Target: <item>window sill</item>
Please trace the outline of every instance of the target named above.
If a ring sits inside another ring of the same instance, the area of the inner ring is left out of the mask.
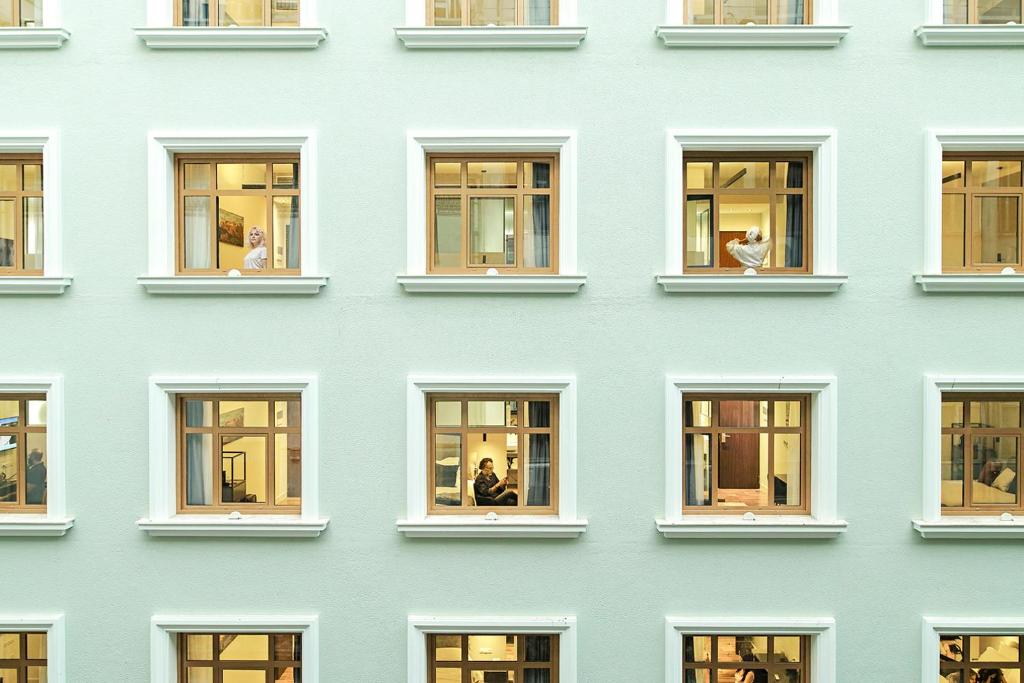
[[[1024,275],[1010,275],[992,274],[988,275],[968,274],[964,275],[954,274],[942,274],[926,275],[922,274],[914,277],[915,282],[926,292],[1024,292]]]
[[[244,516],[238,519],[231,519],[222,515],[180,515],[164,519],[141,519],[136,522],[138,528],[152,536],[193,537],[318,537],[327,527],[329,520],[325,518],[309,520],[288,516],[254,515]]]
[[[495,293],[574,294],[586,283],[586,275],[399,275],[396,280],[407,292],[416,293]]]
[[[220,295],[261,295],[265,294],[316,295],[327,283],[328,278],[324,276],[258,276],[252,277],[202,276],[141,276],[136,280],[149,294]]]
[[[809,516],[761,516],[749,521],[738,515],[716,515],[712,516],[700,515],[677,520],[656,520],[658,530],[667,538],[785,538],[830,539],[837,537],[846,531],[847,523],[841,520],[827,521],[819,520]]]
[[[834,293],[848,281],[848,275],[809,275],[803,276],[781,275],[738,275],[734,276],[694,275],[657,275],[656,280],[668,293],[697,293],[701,292],[724,293],[736,292],[753,293]]]
[[[964,25],[924,25],[917,28],[915,34],[925,46],[977,46],[981,47],[1002,46],[1019,46],[1024,45],[1024,25],[995,24],[991,25]]]
[[[26,514],[0,514],[0,536],[36,536],[45,537],[64,536],[74,523],[74,517],[51,517],[46,515]]]
[[[937,520],[913,520],[913,527],[926,539],[963,539],[1024,538],[1024,517],[1018,516],[1008,520],[1004,521],[998,516],[952,516],[941,518]]]
[[[569,49],[578,48],[587,35],[588,27],[560,26],[524,26],[520,27],[395,27],[395,33],[407,49],[445,49],[514,48]]]
[[[70,32],[62,28],[51,28],[41,27],[33,28],[11,27],[1,27],[0,32],[0,49],[59,49],[70,36]]]
[[[165,28],[135,28],[135,33],[149,48],[156,49],[315,49],[326,39],[328,34],[325,28],[282,28],[264,27],[260,28],[216,27],[167,27]]]
[[[676,25],[656,27],[656,35],[669,47],[837,47],[850,30],[851,26],[825,25],[786,26],[767,25],[715,26]]]
[[[0,277],[0,294],[7,295],[60,295],[72,284],[72,277],[30,276],[14,276],[12,277]]]
[[[409,520],[399,520],[396,524],[398,531],[408,537],[419,538],[577,538],[587,530],[588,520],[569,520],[532,516],[507,516],[489,520],[482,516],[452,517],[429,517],[425,519]]]

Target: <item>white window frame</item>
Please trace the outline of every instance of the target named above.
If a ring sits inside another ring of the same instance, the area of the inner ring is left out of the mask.
[[[577,267],[577,137],[576,131],[510,130],[506,131],[408,131],[407,136],[407,271],[396,279],[409,292],[548,293],[557,294],[576,293],[586,280],[586,276],[579,273]],[[443,152],[512,154],[535,153],[555,153],[559,155],[558,274],[537,275],[499,274],[482,275],[464,274],[428,274],[427,223],[427,176],[426,159],[429,154]]]
[[[396,522],[397,529],[409,537],[451,537],[576,538],[587,530],[587,520],[577,516],[577,408],[576,381],[574,377],[506,377],[500,378],[421,376],[410,376],[407,385],[407,517]],[[427,466],[429,459],[427,431],[427,412],[428,396],[445,393],[550,393],[559,397],[558,472],[558,496],[559,510],[557,515],[504,515],[493,512],[476,515],[428,515]]]
[[[785,130],[725,130],[669,129],[666,138],[666,192],[665,273],[656,278],[667,292],[811,292],[825,293],[837,291],[849,278],[838,271],[837,253],[838,241],[838,197],[837,132],[831,129]],[[687,153],[708,151],[775,152],[811,152],[813,156],[812,179],[813,203],[813,272],[806,275],[778,275],[761,273],[749,275],[713,275],[686,271],[683,258],[684,238],[683,232],[684,190],[683,166]]]
[[[327,30],[318,25],[317,0],[301,0],[299,27],[188,27],[174,26],[174,12],[175,0],[147,0],[146,26],[134,29],[136,35],[151,49],[316,49],[328,36]]]
[[[64,614],[34,614],[30,615],[12,614],[0,614],[0,631],[5,632],[46,633],[47,637],[47,680],[51,683],[67,683],[66,627]]]
[[[1024,292],[1024,273],[1018,272],[1010,274],[988,273],[942,273],[942,159],[945,152],[1024,152],[1024,129],[976,129],[972,130],[928,129],[926,136],[926,162],[925,175],[926,183],[925,206],[924,265],[923,272],[915,275],[914,280],[925,292]]]
[[[1024,376],[986,376],[966,375],[926,375],[924,379],[923,434],[923,483],[922,518],[913,521],[914,528],[925,538],[1024,538],[1024,516],[1016,516],[1010,513],[997,512],[990,515],[942,515],[941,498],[942,477],[941,468],[941,412],[942,394],[948,393],[1024,392]]]
[[[318,536],[326,529],[329,519],[319,515],[319,399],[318,379],[314,376],[276,377],[180,377],[156,376],[149,379],[149,436],[150,442],[149,465],[149,517],[138,520],[137,527],[153,536]],[[177,514],[177,442],[176,399],[179,394],[200,393],[210,394],[271,393],[278,392],[300,393],[302,402],[302,434],[301,510],[299,515],[237,514]]]
[[[43,276],[0,276],[0,295],[20,294],[37,295],[61,295],[71,283],[73,279],[63,273],[61,161],[60,156],[60,134],[55,130],[42,131],[0,131],[0,154],[24,153],[41,154],[43,167],[43,228],[44,234]],[[33,31],[41,29],[23,29]]]
[[[927,617],[922,618],[922,683],[933,683],[939,679],[940,673],[939,651],[940,645],[940,637],[946,635],[972,635],[979,636],[1012,634],[1024,632],[1024,619],[1000,617]]]
[[[318,268],[318,179],[317,134],[312,131],[277,131],[279,132],[215,133],[155,132],[148,135],[148,190],[149,196],[148,219],[148,273],[138,278],[138,282],[151,294],[316,294],[326,285],[328,277],[320,274]],[[301,273],[297,276],[203,276],[176,275],[175,258],[178,237],[176,221],[175,155],[189,153],[274,153],[291,152],[300,154]]]
[[[665,517],[656,521],[659,531],[668,538],[834,538],[846,531],[847,523],[838,518],[837,483],[838,461],[837,380],[834,376],[685,377],[668,375],[666,382],[665,484],[666,498]],[[749,512],[733,514],[688,515],[683,513],[683,408],[686,394],[733,394],[737,393],[767,394],[808,393],[811,401],[810,485],[811,515],[780,515]]]
[[[47,401],[46,445],[47,449],[47,499],[46,512],[41,514],[12,512],[0,514],[0,536],[63,536],[74,525],[74,517],[67,514],[67,498],[66,475],[67,460],[66,449],[66,420],[63,376],[54,375],[31,377],[0,376],[0,398],[7,394],[45,393]]]
[[[216,615],[212,616],[158,615],[151,618],[150,635],[150,656],[151,664],[150,683],[178,683],[178,635],[184,633],[227,633],[231,634],[302,633],[302,679],[307,683],[319,683],[319,618],[315,615],[271,616]]]
[[[665,24],[656,27],[656,34],[669,47],[837,47],[850,30],[852,26],[839,24],[839,0],[814,0],[812,12],[813,23],[806,25],[769,25],[745,26],[701,25],[685,24],[683,0],[666,0]]]
[[[558,3],[558,26],[473,27],[436,27],[427,25],[426,0],[405,0],[405,25],[394,29],[397,37],[408,48],[442,49],[465,48],[544,48],[578,48],[587,35],[587,27],[579,24],[579,0],[552,0]]]
[[[42,25],[33,27],[6,27],[0,30],[0,50],[7,49],[59,49],[70,36],[70,31],[60,27],[62,19],[61,0],[43,0],[43,14]]]
[[[925,46],[943,47],[948,46],[976,46],[981,47],[1004,46],[1017,46],[1024,45],[1024,25],[995,24],[991,25],[944,24],[943,0],[918,0],[926,2],[927,20],[925,24],[916,28],[915,34]]]
[[[666,640],[666,683],[683,683],[683,638],[687,635],[770,635],[807,636],[811,638],[810,680],[828,683],[837,680],[836,651],[836,621],[830,617],[776,617],[754,618],[745,617],[733,618],[712,617],[708,618],[668,616],[666,620],[665,634]],[[933,683],[937,676],[926,682]]]
[[[559,636],[559,664],[558,679],[560,683],[575,683],[577,679],[577,620],[575,616],[541,617],[480,617],[408,616],[407,659],[408,664],[407,683],[428,683],[427,637],[432,634],[547,634]]]

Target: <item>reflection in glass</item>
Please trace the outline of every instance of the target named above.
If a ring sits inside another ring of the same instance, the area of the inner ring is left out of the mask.
[[[942,183],[944,187],[955,188],[961,188],[965,186],[965,161],[961,160],[956,160],[952,161],[942,161]]]
[[[299,269],[299,197],[295,196],[273,198],[273,212],[274,216],[273,231],[273,268]]]
[[[38,192],[43,190],[42,166],[38,164],[25,164],[23,167],[23,189],[26,191]]]
[[[711,506],[711,435],[685,434],[685,456],[684,465],[686,481],[686,506]]]
[[[945,24],[968,24],[968,4],[969,0],[943,0],[943,15]]]
[[[778,0],[778,24],[793,25],[800,25],[806,23],[805,8],[805,0]]]
[[[801,502],[801,437],[797,434],[775,434],[773,447],[774,475],[774,503],[778,506],[799,506]]]
[[[1019,198],[1014,196],[975,196],[973,218],[977,254],[976,261],[988,264],[1016,264],[1019,260]]]
[[[461,264],[462,232],[461,197],[443,197],[435,197],[434,266],[452,268],[457,267]]]
[[[266,503],[267,451],[267,437],[263,435],[252,436],[232,435],[221,436],[222,503],[227,504],[245,504]]]
[[[941,442],[941,468],[942,478],[941,503],[943,507],[959,507],[964,505],[964,437],[959,435],[943,435]]]
[[[26,638],[27,642],[27,659],[33,659],[42,660],[47,658],[47,633],[29,633]]]
[[[0,164],[0,191],[15,191],[19,190],[18,173],[18,169],[17,165],[11,164]]]
[[[748,23],[763,24],[768,24],[768,0],[722,0],[723,8],[723,24],[744,24]]]
[[[474,26],[510,26],[516,24],[516,0],[469,0],[470,24]]]
[[[1020,640],[1019,636],[1009,635],[996,635],[992,636],[970,636],[970,661],[979,663],[988,662],[1010,662],[1015,663],[1019,661],[1019,650]]]
[[[29,270],[43,270],[43,197],[24,197],[23,202],[24,250],[24,269]]]
[[[220,13],[219,22],[221,26],[264,26],[264,0],[219,0]]]
[[[472,197],[470,201],[470,223],[471,263],[477,265],[515,265],[515,200],[511,197]]]
[[[279,433],[274,436],[275,440],[274,454],[275,464],[274,480],[275,484],[275,505],[298,506],[301,501],[301,438],[299,434],[291,433]]]
[[[965,264],[965,196],[958,194],[943,194],[942,199],[942,263],[944,269],[961,269]]]
[[[540,26],[551,24],[551,3],[558,0],[526,0],[525,10],[526,10],[525,20],[526,25]]]
[[[20,634],[16,633],[0,633],[0,659],[18,659],[21,657]]]
[[[182,0],[182,26],[210,26],[210,0]]]
[[[961,401],[943,401],[941,408],[941,426],[944,428],[951,428],[964,427],[964,403]]]
[[[210,197],[188,196],[184,198],[184,249],[185,269],[208,269],[212,267],[211,248],[211,201]]]
[[[298,27],[300,18],[299,11],[299,4],[298,0],[272,0],[271,5],[271,23],[273,26],[292,27]]]
[[[722,161],[720,165],[719,175],[720,173],[719,186],[723,189],[756,189],[769,187],[769,162],[748,162],[742,161],[734,162]]]
[[[709,267],[713,265],[714,245],[712,241],[712,206],[713,198],[709,196],[692,196],[687,198],[686,207],[686,267]]]
[[[1004,0],[978,0],[978,23],[983,24],[1005,24],[1010,22],[1021,23],[1021,3]]]
[[[437,434],[435,438],[434,450],[435,456],[435,505],[444,506],[460,506],[462,501],[462,483],[463,478],[461,470],[462,456],[462,444],[461,436],[455,435]]]
[[[1020,401],[971,401],[970,407],[973,426],[984,428],[1019,428],[1021,424],[1020,416],[1021,406]]]
[[[997,160],[993,161],[971,161],[971,186],[994,188],[1001,187],[1021,187],[1021,169],[1022,165],[1020,161]]]
[[[434,26],[458,26],[462,25],[462,0],[434,0]]]
[[[15,244],[17,227],[16,206],[16,200],[0,199],[0,267],[16,267],[16,249]]]

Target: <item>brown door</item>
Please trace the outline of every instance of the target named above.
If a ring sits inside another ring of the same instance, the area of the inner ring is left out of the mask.
[[[739,236],[739,233],[733,232],[728,232],[718,231],[718,250],[720,267],[727,268],[743,268],[742,264],[731,255],[726,248],[726,244],[733,239]]]
[[[719,440],[719,488],[730,489],[759,489],[759,435],[755,433],[732,433]],[[720,425],[756,425],[758,417],[758,403],[754,401],[723,401],[719,404],[720,412]]]

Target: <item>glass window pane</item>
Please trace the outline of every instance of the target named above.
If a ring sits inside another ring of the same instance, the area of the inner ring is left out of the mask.
[[[769,187],[769,162],[722,161],[720,165],[719,188],[724,189],[756,189]]]
[[[804,197],[800,195],[785,195],[778,198],[776,221],[776,238],[772,248],[775,255],[773,261],[776,267],[795,268],[802,268],[804,260],[803,256],[804,248]]]
[[[455,668],[435,668],[435,683],[462,683],[462,673],[461,669]]]
[[[30,505],[45,505],[47,501],[47,446],[45,433],[32,432],[26,435],[25,492],[25,504]]]
[[[971,500],[974,505],[1011,505],[1017,502],[1018,478],[1019,469],[1017,461],[1018,447],[1018,438],[1003,436],[974,437],[972,447],[972,469]]]
[[[469,162],[467,166],[468,178],[468,187],[473,188],[518,188],[518,180],[517,176],[518,162]]]
[[[722,0],[723,8],[723,24],[744,24],[748,23],[763,24],[768,24],[768,0]]]
[[[957,161],[942,161],[942,183],[944,187],[953,188],[961,188],[965,186],[965,161],[961,160]]]
[[[527,635],[525,645],[525,662],[550,662],[552,659],[551,646],[551,637],[547,635]]]
[[[941,502],[942,507],[960,507],[964,505],[964,437],[957,435],[943,435],[941,439],[941,462],[940,466],[942,475]]]
[[[941,409],[941,426],[945,428],[957,428],[964,427],[964,405],[962,401],[943,401]]]
[[[799,669],[785,669],[777,674],[779,683],[802,683],[801,673]]]
[[[551,164],[544,162],[524,162],[524,186],[528,188],[547,189],[551,189]]]
[[[18,659],[21,657],[20,634],[16,633],[0,633],[0,659]]]
[[[25,164],[23,167],[23,188],[27,191],[43,191],[42,165],[38,164]]]
[[[184,197],[184,244],[185,269],[210,269],[212,264],[211,251],[211,197]]]
[[[801,443],[801,437],[797,434],[775,434],[773,455],[774,469],[774,503],[778,506],[797,506],[801,505],[802,472],[801,467],[802,460]]]
[[[709,196],[691,196],[687,198],[686,209],[686,267],[709,267],[713,265],[714,245],[712,241],[713,199]]]
[[[276,401],[274,409],[274,418],[275,426],[280,427],[297,427],[301,426],[301,401]]]
[[[774,655],[773,660],[779,662],[800,662],[802,655],[801,651],[802,639],[800,636],[776,636],[774,639]]]
[[[541,401],[531,400],[528,404],[528,419],[527,426],[533,428],[544,428],[551,427],[551,405],[549,401]]]
[[[511,635],[469,635],[468,640],[468,661],[514,661],[518,660],[517,636]]]
[[[550,683],[552,679],[551,669],[529,668],[523,670],[523,679],[524,683]]]
[[[776,187],[787,189],[795,189],[802,188],[804,184],[804,163],[801,161],[782,161],[776,163]]]
[[[461,413],[462,403],[459,401],[437,401],[434,405],[434,420],[435,426],[457,426],[461,425]]]
[[[219,635],[220,659],[224,661],[267,661],[269,653],[269,636],[264,634],[246,634],[242,635]]]
[[[685,456],[684,464],[685,474],[686,506],[711,506],[711,435],[686,434],[685,439]]]
[[[187,667],[187,683],[214,683],[213,672],[212,667]]]
[[[26,670],[27,678],[27,683],[48,683],[48,668],[45,666],[28,666]]]
[[[516,24],[516,0],[469,0],[470,24],[474,26],[510,26]]]
[[[965,195],[943,194],[942,199],[942,259],[943,269],[962,269],[965,264]]]
[[[719,404],[719,425],[723,427],[768,427],[768,402],[752,400],[721,400]]]
[[[211,189],[211,171],[210,164],[205,163],[197,164],[188,163],[184,165],[184,186],[186,190],[206,190]]]
[[[981,24],[1004,24],[1010,22],[1021,23],[1021,4],[1013,0],[978,0],[978,22]]]
[[[16,251],[15,240],[17,228],[16,201],[9,199],[0,199],[0,267],[14,267],[16,263]]]
[[[470,199],[470,219],[471,263],[478,265],[515,265],[515,201],[513,197],[475,198]]]
[[[940,653],[940,661],[951,662],[963,662],[963,637],[943,636],[940,639],[939,651]]]
[[[974,198],[973,228],[975,233],[975,262],[986,264],[1017,264],[1019,260],[1018,242],[1019,238],[1019,197],[993,197],[983,196]]]
[[[700,669],[698,670],[687,670],[685,674],[685,683],[711,683],[711,673],[710,669]],[[725,683],[733,683],[732,681],[728,681]]]
[[[267,448],[267,440],[265,436],[252,436],[230,435],[221,437],[222,502],[226,504],[254,504],[267,502],[266,468]]]
[[[461,201],[460,197],[435,197],[434,266],[453,269],[462,265],[461,248],[462,228]]]
[[[434,26],[460,26],[462,23],[462,0],[434,0]]]
[[[726,195],[721,197],[719,210],[720,216],[718,240],[722,266],[738,268],[756,268],[764,266],[771,249],[770,218],[770,198],[766,195]],[[748,234],[754,235],[754,240],[750,241]]]
[[[779,427],[799,427],[801,422],[801,410],[802,406],[800,401],[775,401],[774,410],[774,426]]]
[[[299,25],[299,0],[272,0],[271,9],[271,23],[273,26],[296,27]]]
[[[551,264],[551,223],[550,206],[551,198],[547,196],[525,196],[524,200],[523,235],[523,246],[524,268],[549,268]]]
[[[27,636],[27,655],[28,659],[32,659],[43,660],[47,658],[47,633],[29,633]]]
[[[713,168],[714,164],[711,162],[686,162],[686,189],[709,189],[713,188]]]
[[[222,674],[222,683],[266,683],[266,673],[262,670],[224,670]]]
[[[299,683],[301,680],[301,675],[299,667],[275,667],[273,683]]]
[[[702,401],[686,401],[684,410],[685,416],[685,426],[690,427],[698,426],[703,427],[711,426],[712,401],[704,400]]]
[[[220,16],[219,20],[221,26],[264,26],[264,0],[220,0],[219,4],[220,10]]]
[[[185,434],[186,501],[188,505],[212,505],[214,485],[213,476],[213,436],[209,434]]]
[[[702,663],[711,661],[711,636],[684,636],[684,661],[690,663]]]
[[[1020,409],[1021,405],[1019,401],[972,401],[970,405],[971,411],[971,419],[973,426],[984,428],[1020,428]]]
[[[493,400],[474,400],[468,402],[468,414],[469,426],[473,427],[488,426],[511,426],[517,423],[512,418],[513,414],[518,415],[518,408],[515,401]]]
[[[944,23],[949,24],[968,24],[968,4],[969,0],[943,0],[943,7]]]
[[[764,636],[718,636],[718,661],[741,661],[753,663],[768,663],[768,638]]]
[[[435,506],[458,506],[462,504],[463,489],[462,458],[462,440],[460,435],[437,434],[434,442],[435,478]]]
[[[1019,637],[1008,635],[997,635],[993,636],[970,636],[970,662],[999,662],[1003,663],[1010,662],[1015,663],[1019,661]],[[989,683],[989,679],[979,673],[978,683]],[[998,677],[992,677],[992,683],[1003,683]],[[1010,675],[1017,678],[1017,671]]]
[[[770,503],[768,490],[768,434],[744,433],[726,433],[719,436],[718,479],[718,503],[723,507],[768,507]]]
[[[273,237],[274,241],[273,268],[279,268],[298,269],[300,265],[299,234],[299,197],[273,197],[274,230]],[[253,242],[253,238],[251,234],[249,248],[258,251],[259,246]],[[247,259],[260,257],[258,253],[254,256],[251,251]]]
[[[301,435],[293,433],[275,435],[275,471],[274,475],[275,489],[275,505],[286,506],[299,506],[301,502]]]
[[[461,174],[462,162],[450,162],[434,161],[434,187],[443,188],[458,188],[462,186]]]
[[[18,673],[17,669],[0,668],[0,682],[6,683],[7,681],[11,681],[13,683],[17,683],[18,679]]]
[[[16,25],[17,18],[14,13],[14,6],[9,2],[0,2],[0,27],[11,27]]]
[[[210,0],[182,0],[182,26],[210,26]]]
[[[0,503],[18,503],[18,481],[20,476],[18,454],[18,447],[19,441],[17,435],[0,435]]]
[[[19,190],[18,173],[18,169],[17,165],[11,164],[0,164],[0,191],[15,191]]]
[[[971,161],[971,185],[978,187],[1021,187],[1021,161],[997,160],[993,161]]]
[[[266,239],[267,213],[267,202],[265,196],[218,196],[218,265],[221,270],[266,270],[268,257]]]
[[[526,438],[525,451],[529,469],[528,475],[527,506],[547,507],[551,505],[552,471],[551,434],[528,434]]]
[[[18,400],[0,400],[0,427],[14,426],[20,424],[21,418],[20,411],[22,403]]]
[[[213,635],[205,634],[190,634],[186,636],[186,658],[190,661],[213,661]]]
[[[522,478],[518,453],[519,449],[518,436],[514,433],[491,432],[489,433],[472,433],[468,435],[466,448],[469,454],[470,463],[477,467],[478,475],[474,481],[474,498],[477,506],[514,506],[519,504],[519,489]]]
[[[213,401],[191,400],[184,401],[185,419],[185,423],[186,427],[212,427]]]
[[[778,24],[799,25],[806,23],[807,18],[806,13],[806,0],[778,0]]]
[[[294,634],[272,634],[273,646],[273,656],[276,661],[295,661],[301,659],[301,636]]]
[[[267,163],[218,163],[217,168],[217,188],[221,190],[266,190],[266,181]],[[262,8],[262,0],[259,1]]]
[[[687,23],[705,25],[710,25],[715,23],[715,17],[714,10],[715,0],[690,0],[687,4]]]
[[[459,635],[436,635],[434,638],[435,654],[435,661],[462,661],[462,637]]]
[[[552,0],[525,0],[526,18],[526,24],[536,26],[547,25],[551,25],[551,8]]]
[[[44,227],[43,210],[43,197],[24,197],[23,202],[24,248],[24,269],[29,270],[43,270]]]
[[[219,404],[219,423],[221,427],[265,427],[269,426],[268,415],[269,402],[264,400],[253,401],[221,400]]]
[[[272,181],[273,189],[298,189],[299,185],[299,163],[274,163],[272,166]],[[274,0],[278,2],[282,0]]]

